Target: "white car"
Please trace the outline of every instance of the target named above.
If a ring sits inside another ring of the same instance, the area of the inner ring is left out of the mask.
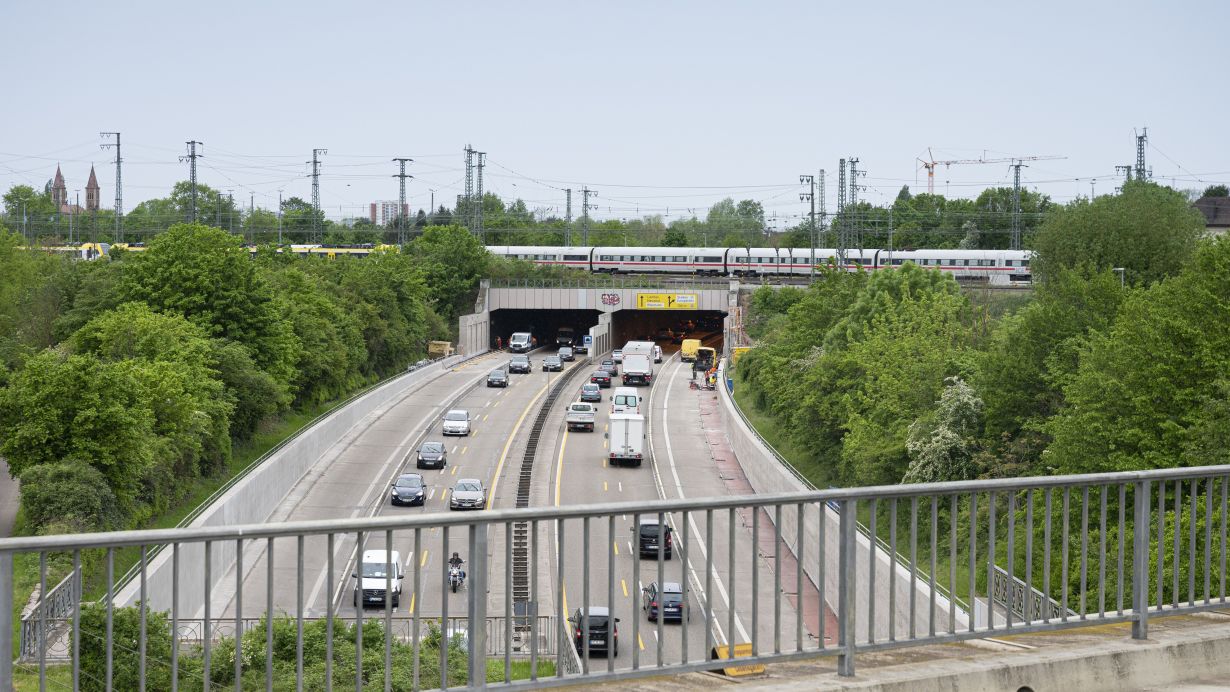
[[[486,495],[481,479],[464,478],[458,480],[451,493],[449,505],[450,510],[469,509],[484,509],[486,502]]]
[[[470,422],[470,415],[467,410],[461,409],[455,409],[449,411],[444,415],[442,429],[443,435],[454,435],[467,436],[471,433]]]
[[[615,363],[623,363],[623,349],[614,349],[612,353],[612,357]]]
[[[655,363],[661,363],[663,359],[661,347],[656,344],[653,348],[653,359]]]

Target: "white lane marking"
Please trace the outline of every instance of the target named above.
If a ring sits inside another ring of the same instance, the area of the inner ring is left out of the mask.
[[[681,361],[674,368],[664,396],[662,408],[663,414],[663,437],[666,444],[668,463],[679,499],[685,498],[682,485],[675,462],[669,432],[669,426],[665,425],[666,413],[669,409],[671,390],[682,363]],[[696,544],[700,549],[707,561],[709,554],[693,514],[689,514],[689,524]],[[720,569],[714,567],[713,579],[721,598],[729,612],[731,608],[729,595],[720,576]],[[750,641],[750,637],[736,611],[735,616],[736,627],[745,642]],[[701,582],[689,558],[689,570],[697,584],[697,591],[704,595],[704,589],[700,587]],[[655,481],[662,496],[666,500],[665,491],[655,463],[654,468]],[[715,625],[718,616],[714,615]],[[670,523],[674,525],[673,515]],[[734,545],[728,549],[734,550]]]
[[[428,497],[429,500],[434,499],[435,489],[436,488],[432,488],[429,492]]]
[[[456,453],[458,449],[458,445],[454,445],[454,446],[452,449],[452,453]]]
[[[618,491],[621,492],[623,491],[622,485],[622,481],[619,481],[618,484]]]

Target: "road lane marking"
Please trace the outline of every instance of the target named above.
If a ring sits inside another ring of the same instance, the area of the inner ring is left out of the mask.
[[[463,455],[467,452],[468,448],[468,445],[462,447],[461,454]]]
[[[428,559],[429,551],[430,550],[424,549],[421,556],[420,567],[424,567]]]
[[[645,649],[645,645],[638,631],[638,636],[637,634],[639,648],[643,651]]]
[[[613,542],[613,547],[614,553],[615,555],[619,555],[618,546],[617,542]]]
[[[454,446],[452,449],[452,453],[456,453],[458,449],[458,445],[454,445]]]
[[[604,491],[608,491],[608,482],[604,480],[603,483],[603,487]]]
[[[458,468],[457,466],[453,466],[451,471],[451,475],[456,475]]]
[[[416,594],[412,594],[412,595],[408,611],[408,614],[413,615],[416,603]]]
[[[484,414],[482,421],[486,422],[489,416],[489,414]]]
[[[627,598],[629,595],[626,582],[622,577],[621,580],[621,585],[624,597]]]
[[[619,492],[623,492],[622,483],[622,481],[619,481],[618,484],[618,490]]]
[[[486,507],[491,510],[495,498],[500,476],[511,445],[516,437],[523,422],[538,401],[547,390],[547,384],[543,386],[525,408],[516,423],[505,444],[494,473]]]
[[[408,552],[406,563],[406,567],[410,567],[413,561],[415,554],[413,550]]]
[[[562,475],[564,454],[569,432],[565,430],[561,439],[559,455],[557,460],[555,492],[555,506],[560,505]]]
[[[429,500],[434,499],[435,488],[433,488],[429,491],[428,498]]]
[[[629,540],[627,544],[628,551],[630,555],[633,554],[633,550],[631,541]]]

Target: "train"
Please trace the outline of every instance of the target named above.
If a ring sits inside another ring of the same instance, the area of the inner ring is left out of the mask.
[[[538,265],[567,267],[594,273],[621,274],[680,274],[700,276],[750,277],[807,276],[813,272],[813,254],[811,248],[681,247],[488,246],[487,250],[494,255],[532,262]],[[1031,251],[1006,250],[918,249],[912,250],[848,249],[843,267],[846,271],[890,269],[908,263],[949,273],[962,282],[1008,285],[1028,283],[1033,279],[1030,272]],[[838,251],[832,248],[817,248],[814,252],[815,267],[835,267]]]
[[[807,277],[814,268],[836,267],[837,249],[830,248],[797,248],[537,246],[486,246],[491,255],[527,261],[538,265],[565,267],[598,274],[661,274],[744,278],[761,277]],[[842,267],[846,271],[891,269],[909,262],[922,267],[949,273],[962,282],[996,285],[1018,285],[1031,283],[1030,264],[1033,252],[1005,250],[919,249],[900,250],[878,249],[849,249]],[[398,251],[395,245],[358,244],[352,245],[298,244],[280,247],[275,251],[332,258],[343,256],[362,257],[377,251]],[[68,253],[87,260],[106,256],[112,247],[139,252],[146,248],[143,244],[86,244],[43,248],[55,252]],[[255,254],[257,247],[246,246]]]

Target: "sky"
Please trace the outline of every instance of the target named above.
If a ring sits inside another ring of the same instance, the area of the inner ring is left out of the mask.
[[[275,208],[280,194],[311,199],[310,161],[313,148],[328,149],[321,159],[321,205],[330,218],[365,215],[368,202],[398,198],[395,157],[411,157],[407,195],[413,208],[452,202],[463,190],[465,145],[487,153],[484,189],[562,216],[566,188],[573,188],[573,216],[580,216],[582,186],[596,191],[594,218],[633,218],[659,213],[668,220],[700,214],[723,197],[760,200],[776,229],[795,224],[810,209],[799,198],[799,175],[826,172],[826,209],[835,211],[838,160],[856,156],[867,173],[859,197],[880,205],[892,201],[903,184],[924,192],[928,181],[919,161],[1044,156],[1067,158],[1024,162],[1022,184],[1062,202],[1115,189],[1117,165],[1135,163],[1136,131],[1148,127],[1147,157],[1155,180],[1190,189],[1230,181],[1230,89],[1226,89],[1230,3],[1214,0],[1169,2],[733,2],[728,0],[618,3],[518,2],[63,2],[4,1],[0,6],[4,40],[0,118],[0,190],[25,183],[41,187],[61,164],[70,191],[83,188],[93,163],[107,208],[114,198],[114,151],[101,149],[99,131],[122,132],[124,207],[168,194],[175,181],[188,179],[185,141],[201,140],[198,180],[263,208]],[[937,165],[934,191],[953,197],[974,197],[987,186],[1012,185],[1008,163]]]

